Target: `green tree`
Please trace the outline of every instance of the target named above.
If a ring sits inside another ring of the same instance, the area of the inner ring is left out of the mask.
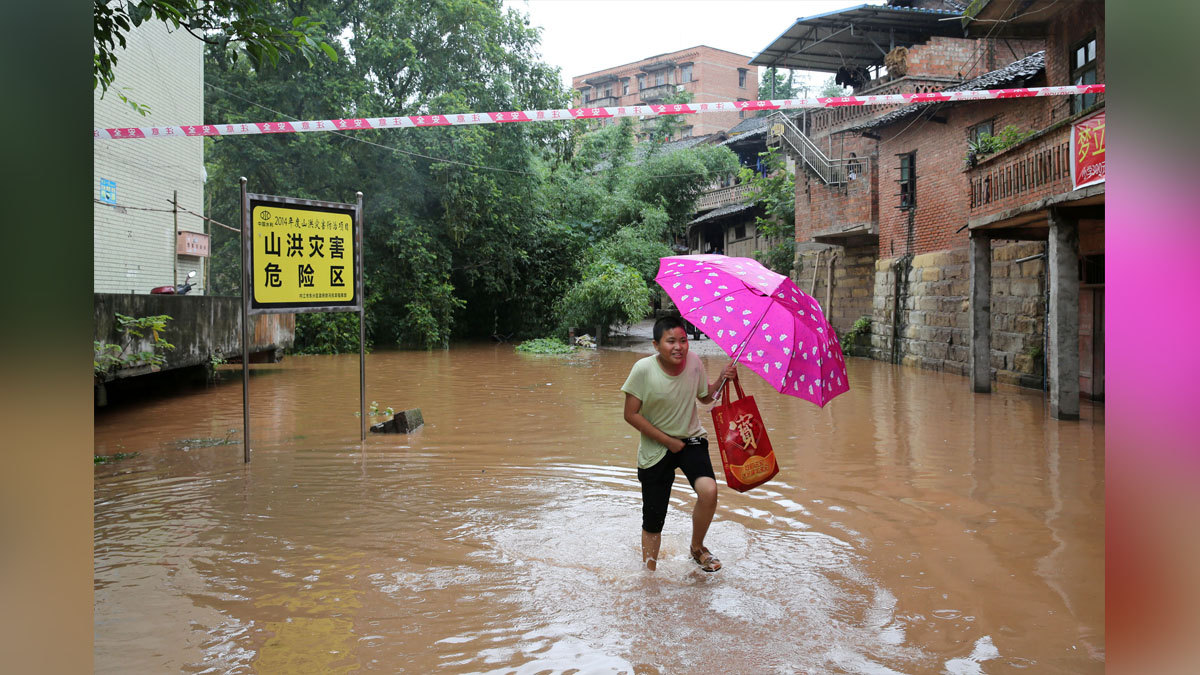
[[[819,97],[839,97],[852,95],[852,88],[848,87],[844,87],[836,83],[836,77],[831,76],[822,83],[819,93]]]
[[[556,222],[548,222],[536,203],[548,170],[563,142],[563,129],[546,123],[371,131],[340,134],[295,134],[211,139],[207,155],[215,219],[237,223],[237,176],[247,175],[252,191],[348,202],[359,189],[365,196],[365,284],[373,318],[370,328],[373,343],[431,347],[443,345],[453,337],[539,330],[553,319],[548,307],[562,290],[546,277],[565,277],[577,251]],[[249,102],[263,102],[298,119],[564,107],[568,100],[555,70],[538,61],[535,51],[538,35],[518,12],[503,9],[499,0],[438,0],[422,4],[350,0],[343,5],[311,12],[345,57],[306,68],[285,61],[272,71],[254,70],[214,46],[207,54],[207,116],[212,122],[261,120],[265,111]],[[222,231],[215,236],[214,285],[224,292],[233,291],[240,276],[237,235]],[[518,300],[530,294],[541,296],[541,318]],[[290,21],[290,6],[277,5],[268,19]],[[344,45],[333,36],[351,35]],[[299,322],[317,321],[301,314]]]
[[[786,74],[772,68],[767,69],[759,84],[758,95],[759,100],[783,99],[796,98],[800,90],[797,84],[792,70],[787,70]],[[774,84],[774,91],[772,96],[772,80]]]
[[[758,233],[766,237],[782,237],[782,241],[765,251],[754,251],[753,256],[769,268],[780,274],[790,275],[794,263],[795,245],[795,183],[793,175],[786,170],[785,163],[776,147],[769,147],[767,151],[759,154],[768,170],[766,177],[746,166],[739,171],[741,182],[756,190],[752,203],[760,207],[763,214],[756,216],[756,228]]]
[[[103,97],[116,78],[117,50],[127,47],[127,35],[132,28],[150,21],[158,21],[186,31],[197,39],[225,51],[234,60],[244,53],[255,66],[276,65],[297,55],[310,65],[322,54],[336,60],[336,51],[319,36],[320,22],[303,15],[292,16],[289,22],[277,22],[268,17],[271,0],[93,0],[94,51],[93,88],[100,87]],[[150,109],[128,98],[119,90],[117,96],[145,116]]]

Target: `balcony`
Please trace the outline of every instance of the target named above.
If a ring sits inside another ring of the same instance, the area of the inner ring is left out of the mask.
[[[700,213],[731,204],[744,202],[750,194],[759,190],[747,183],[709,190],[701,194],[696,203],[694,213]]]
[[[1021,144],[981,160],[968,171],[969,197],[969,216],[972,221],[1012,210],[1042,199],[1071,192],[1070,144],[1071,124],[1060,123]]]
[[[602,97],[593,99],[586,104],[586,107],[615,107],[619,106],[619,97],[615,96],[610,96],[608,97]]]
[[[585,79],[585,83],[592,86],[600,86],[612,82],[617,82],[619,78],[615,73],[612,73]]]
[[[663,99],[676,93],[676,85],[672,84],[665,84],[648,87],[639,91],[639,96],[642,101],[646,103],[654,103],[662,101]]]

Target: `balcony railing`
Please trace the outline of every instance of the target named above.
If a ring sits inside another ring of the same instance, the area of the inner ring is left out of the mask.
[[[617,107],[619,104],[619,97],[613,96],[602,97],[591,99],[591,101],[587,103],[587,107]]]
[[[676,93],[676,85],[672,84],[665,84],[648,87],[639,91],[639,96],[642,101],[649,103],[660,101],[666,97]]]
[[[730,204],[745,202],[750,194],[758,192],[758,188],[747,184],[741,184],[705,191],[698,199],[694,210],[698,213],[721,207]]]
[[[1070,190],[1070,174],[1069,125],[1028,142],[1023,146],[1018,146],[971,170],[969,174],[970,208],[974,215],[989,211],[999,211],[1012,203],[1025,201],[1037,193],[1048,195]]]

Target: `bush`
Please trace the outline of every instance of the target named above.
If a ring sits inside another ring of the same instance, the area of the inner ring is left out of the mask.
[[[538,338],[525,341],[516,346],[516,350],[520,352],[538,354],[557,354],[572,353],[576,350],[558,338],[552,337],[547,338]]]
[[[632,324],[649,315],[653,293],[638,270],[632,267],[605,259],[601,259],[590,264],[585,268],[581,279],[569,288],[565,295],[556,304],[555,309],[563,328],[600,326],[601,331],[614,324]]]

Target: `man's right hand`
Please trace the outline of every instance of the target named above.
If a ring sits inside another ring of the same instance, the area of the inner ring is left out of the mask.
[[[673,453],[677,453],[681,451],[687,445],[683,440],[672,437],[667,445],[668,450]]]

